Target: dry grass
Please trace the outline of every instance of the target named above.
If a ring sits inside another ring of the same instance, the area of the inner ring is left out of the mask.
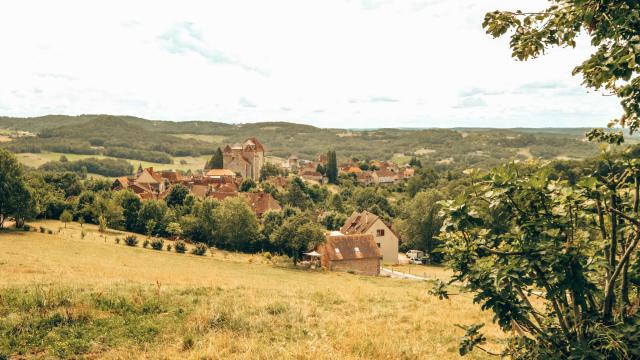
[[[467,294],[441,301],[427,294],[431,283],[386,278],[364,277],[343,273],[301,271],[282,265],[275,265],[260,255],[246,255],[217,251],[204,257],[129,247],[115,243],[115,233],[100,236],[95,226],[85,225],[86,236],[81,240],[78,224],[69,224],[69,228],[53,235],[37,233],[0,232],[0,291],[20,293],[42,288],[63,290],[71,303],[72,318],[85,319],[73,326],[86,326],[87,346],[69,347],[77,353],[57,349],[66,342],[54,342],[48,347],[37,347],[38,353],[25,353],[31,357],[61,356],[68,357],[86,356],[103,358],[318,359],[457,359],[457,342],[463,331],[454,327],[454,323],[490,322],[490,314],[481,312]],[[128,317],[111,308],[114,303],[95,299],[125,299],[133,304],[157,304],[158,311]],[[498,342],[503,335],[492,323],[486,328],[490,344]],[[56,221],[45,221],[32,224],[57,231],[64,226]],[[90,337],[97,321],[103,321],[106,334],[96,338]],[[11,319],[26,317],[20,312],[7,315]],[[127,338],[131,332],[154,335]],[[2,297],[0,292],[0,315],[2,315]],[[0,339],[0,354],[5,350]],[[474,358],[483,358],[479,352]]]

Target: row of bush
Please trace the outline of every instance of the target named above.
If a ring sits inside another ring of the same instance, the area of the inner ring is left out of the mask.
[[[142,246],[146,248],[150,247],[155,250],[162,250],[164,247],[164,240],[160,238],[155,238],[150,241],[147,239],[145,239]],[[173,248],[171,244],[167,244],[166,249],[168,251],[175,250],[175,252],[183,254],[187,251],[187,247],[184,241],[179,240],[175,242]],[[200,256],[204,256],[208,250],[208,246],[202,243],[197,243],[193,249],[191,250],[191,254]],[[138,246],[139,241],[135,235],[129,235],[124,238],[124,244],[128,246],[134,247]],[[115,240],[118,245],[121,241],[120,238],[116,238]]]

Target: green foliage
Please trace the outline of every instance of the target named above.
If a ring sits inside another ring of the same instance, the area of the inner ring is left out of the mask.
[[[150,200],[142,203],[138,214],[137,226],[138,232],[147,234],[148,235],[155,235],[163,233],[165,230],[165,221],[168,210],[167,204],[163,201],[157,200]]]
[[[185,253],[186,251],[186,246],[185,242],[181,241],[177,241],[175,244],[175,252],[180,253]]]
[[[146,238],[143,242],[143,248],[148,248],[150,244],[149,240],[147,239]]]
[[[287,218],[279,228],[271,234],[270,239],[276,248],[290,256],[295,264],[299,261],[303,253],[313,248],[319,244],[325,241],[324,229],[312,219],[308,214],[301,213]]]
[[[283,196],[283,202],[288,205],[302,209],[307,209],[312,206],[311,198],[308,193],[309,190],[302,180],[298,177],[294,177],[289,183],[286,188],[286,192]]]
[[[612,159],[605,156],[594,175],[581,179],[575,187],[563,180],[549,180],[550,167],[509,165],[486,174],[470,173],[472,184],[466,195],[442,203],[447,217],[443,225],[443,248],[454,274],[453,281],[460,281],[466,290],[475,293],[474,301],[481,303],[483,309],[492,311],[498,324],[505,330],[512,329],[516,323],[521,335],[515,334],[506,352],[515,358],[528,358],[527,354],[557,354],[563,357],[590,358],[621,357],[640,346],[639,338],[627,335],[626,327],[637,327],[638,317],[630,305],[640,300],[637,289],[633,298],[627,270],[637,257],[640,226],[637,214],[640,192],[640,165],[636,159]],[[611,349],[603,337],[621,339],[619,348]],[[467,353],[475,344],[472,340],[477,338],[475,333],[464,348]],[[530,300],[531,294],[542,294],[536,302]]]
[[[347,218],[348,217],[344,214],[333,211],[329,211],[324,214],[320,219],[320,223],[328,230],[339,230],[344,224]]]
[[[584,86],[597,90],[603,90],[620,97],[624,113],[620,118],[610,122],[609,127],[618,125],[634,133],[640,126],[640,77],[636,76],[640,73],[640,3],[636,1],[622,1],[602,2],[598,0],[589,0],[574,2],[554,0],[548,8],[542,11],[530,13],[503,11],[497,11],[486,14],[483,26],[489,34],[497,38],[512,30],[510,44],[512,56],[520,60],[535,58],[543,54],[546,49],[556,46],[561,47],[576,47],[576,40],[580,34],[586,34],[591,40],[591,45],[597,49],[580,65],[574,68],[573,75],[581,75]],[[588,134],[589,139],[618,144],[624,141],[623,133],[595,129]]]
[[[328,179],[328,182],[332,184],[338,184],[338,167],[336,151],[328,151],[327,154],[327,162],[326,166],[325,173]]]
[[[5,220],[10,216],[16,217],[16,226],[21,227],[25,220],[35,215],[37,205],[32,191],[25,180],[22,167],[13,155],[5,150],[0,149],[0,228],[2,228]]]
[[[134,235],[128,235],[130,236],[126,236],[124,240],[126,245],[129,246],[133,247],[137,246],[138,242],[138,240],[136,236]]]
[[[176,222],[169,222],[166,228],[166,231],[171,237],[176,238],[180,237],[181,234],[182,236],[182,229],[180,224]]]
[[[83,169],[90,173],[113,177],[126,176],[131,174],[133,170],[133,166],[128,161],[121,159],[114,159],[106,158],[102,159],[94,158],[88,158],[74,161],[54,161],[48,162],[40,166],[39,169],[44,171],[61,172],[74,172],[79,174],[82,173]]]
[[[200,256],[204,256],[206,253],[208,249],[207,245],[206,245],[202,243],[197,243],[193,249],[191,251],[192,254],[195,255]]]
[[[253,179],[247,178],[245,179],[244,179],[240,185],[239,191],[242,192],[248,192],[251,190],[256,188],[257,186],[256,182]]]
[[[395,224],[403,240],[403,247],[405,251],[413,249],[421,250],[425,252],[431,262],[440,262],[442,257],[440,253],[436,252],[439,242],[437,239],[442,222],[442,218],[439,214],[440,208],[438,202],[443,200],[443,196],[436,190],[427,190],[419,193],[414,197],[404,203],[400,210],[399,218]]]
[[[248,205],[245,199],[241,198],[227,198],[214,210],[215,222],[217,229],[216,233],[217,237],[216,246],[232,250],[241,250],[248,251],[253,249],[258,237],[258,223],[255,215]]]
[[[189,193],[189,189],[181,184],[176,184],[171,187],[169,193],[165,199],[166,203],[169,207],[175,207],[184,205],[185,200]]]
[[[138,224],[138,216],[141,206],[141,202],[139,197],[135,195],[132,191],[128,190],[124,190],[119,192],[115,195],[115,198],[118,199],[120,207],[122,208],[122,213],[124,221],[124,226],[127,231],[134,231],[139,229]]]
[[[205,170],[214,169],[222,169],[223,167],[223,162],[224,158],[223,153],[220,147],[218,147],[215,152],[205,165]]]
[[[276,176],[280,175],[280,171],[278,167],[274,164],[270,162],[266,162],[260,170],[259,181],[263,181],[272,176]]]
[[[160,238],[154,238],[150,243],[152,249],[157,250],[162,250],[164,245],[164,240]]]

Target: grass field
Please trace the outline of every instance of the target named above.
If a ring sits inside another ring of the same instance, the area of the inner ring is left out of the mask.
[[[125,235],[114,231],[103,236],[93,225],[84,225],[85,237],[81,238],[79,225],[72,223],[66,230],[58,220],[31,223],[37,228],[41,226],[55,233],[3,231],[0,237],[0,355],[31,358],[102,358],[113,359],[146,358],[235,359],[457,359],[457,344],[462,332],[454,323],[467,324],[483,321],[490,324],[490,314],[481,312],[466,293],[441,302],[427,293],[431,283],[378,277],[365,277],[344,273],[302,271],[260,255],[246,255],[215,251],[204,257],[116,244],[114,238]],[[492,323],[486,327],[490,344],[500,340],[501,334]],[[480,352],[470,358],[484,358]],[[495,346],[487,345],[488,349],[499,350]]]
[[[193,171],[203,169],[206,162],[210,158],[209,154],[197,157],[173,157],[174,163],[172,164],[163,164],[129,159],[125,159],[137,168],[140,163],[144,167],[152,167],[156,170],[181,170],[185,171],[190,169]],[[59,160],[61,155],[64,155],[71,161],[93,157],[98,158],[106,158],[108,157],[97,155],[87,155],[69,154],[44,152],[42,153],[20,153],[15,155],[21,163],[27,166],[38,167],[49,161],[55,161]],[[182,159],[187,163],[181,164]]]

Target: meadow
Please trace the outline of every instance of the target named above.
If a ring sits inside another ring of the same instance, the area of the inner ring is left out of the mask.
[[[4,231],[0,234],[0,357],[35,358],[96,358],[119,359],[129,358],[258,359],[452,359],[457,358],[457,343],[464,332],[453,325],[487,322],[488,343],[499,343],[503,335],[491,322],[490,314],[479,310],[468,294],[453,295],[450,300],[438,300],[427,293],[432,286],[431,282],[360,276],[346,273],[298,270],[283,259],[261,255],[248,255],[215,250],[201,256],[127,246],[114,240],[127,234],[118,232],[99,233],[96,226],[71,223],[66,228],[60,221],[41,221],[31,223],[37,232]],[[481,359],[484,354],[477,352],[470,358]],[[499,351],[498,345],[486,345],[488,349]]]
[[[134,166],[135,170],[140,164],[145,168],[152,167],[156,170],[180,170],[185,171],[189,170],[194,171],[203,169],[205,164],[211,156],[208,155],[193,157],[189,156],[183,157],[173,157],[173,164],[166,164],[130,159],[125,159]],[[40,153],[23,153],[15,154],[17,158],[23,165],[36,168],[50,161],[58,161],[62,155],[66,156],[69,161],[72,161],[89,158],[110,158],[102,155],[86,155],[65,153],[49,152],[44,152]]]

